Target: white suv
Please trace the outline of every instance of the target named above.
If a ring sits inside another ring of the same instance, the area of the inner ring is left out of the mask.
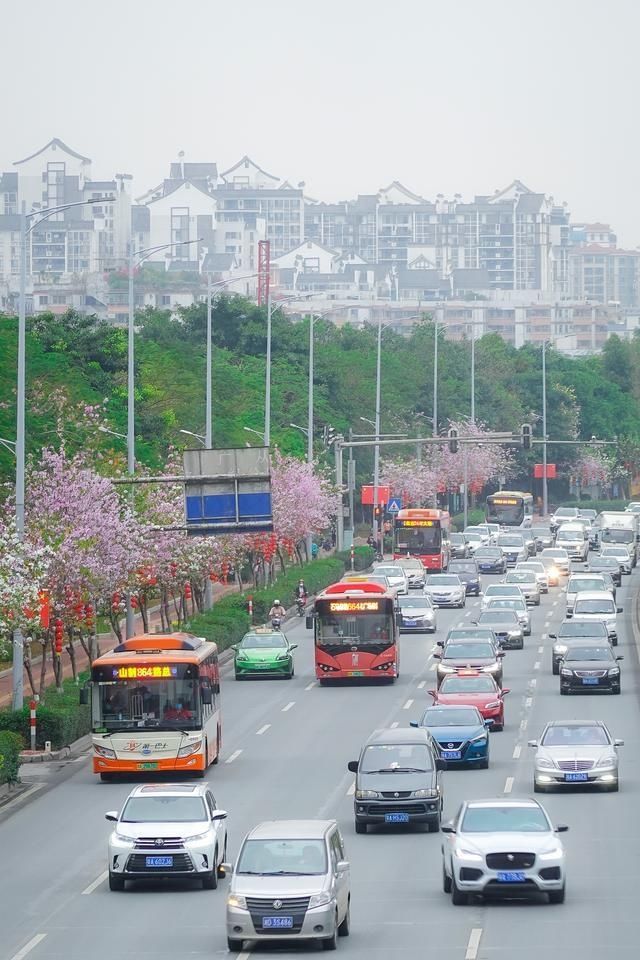
[[[129,795],[120,814],[112,810],[105,815],[107,820],[116,823],[108,842],[109,890],[124,890],[126,881],[154,877],[200,879],[204,889],[216,889],[218,878],[225,875],[221,867],[226,855],[227,833],[225,821],[227,817],[226,811],[218,809],[208,783],[192,784],[147,784],[136,786]]]

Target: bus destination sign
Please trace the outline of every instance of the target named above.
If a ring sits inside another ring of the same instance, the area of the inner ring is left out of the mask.
[[[329,611],[333,613],[376,613],[380,611],[380,603],[376,600],[345,600],[341,601],[329,601]]]
[[[112,668],[112,675],[114,680],[143,679],[167,679],[178,676],[178,669],[176,666],[165,665],[125,665]]]
[[[519,502],[517,498],[511,497],[497,497],[495,495],[492,499],[492,503],[498,505],[517,505]]]
[[[432,527],[436,524],[434,520],[422,519],[406,519],[398,521],[398,526],[408,528],[415,527]]]

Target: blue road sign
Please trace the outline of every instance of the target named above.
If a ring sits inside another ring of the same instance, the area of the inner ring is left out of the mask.
[[[386,508],[388,513],[398,513],[402,508],[402,499],[399,497],[391,497],[388,502]]]

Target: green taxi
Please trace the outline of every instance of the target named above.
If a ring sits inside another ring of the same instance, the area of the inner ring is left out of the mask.
[[[233,645],[234,659],[235,679],[239,680],[251,676],[270,675],[283,676],[290,680],[294,675],[294,665],[292,651],[296,649],[298,645],[289,642],[286,635],[281,630],[266,628],[256,628],[247,633],[238,644]]]

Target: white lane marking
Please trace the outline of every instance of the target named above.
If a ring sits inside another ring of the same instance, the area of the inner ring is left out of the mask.
[[[558,603],[558,599],[555,599],[552,604],[555,607]]]
[[[464,614],[465,618],[469,618],[471,615],[471,610]]]
[[[521,752],[521,746],[520,744],[516,744],[512,756],[513,759],[519,759]]]
[[[316,686],[317,686],[317,681],[313,681],[305,687],[305,691],[308,691],[312,689]]]
[[[535,661],[533,669],[535,670],[539,670],[540,666],[540,661]]]
[[[532,697],[527,697],[525,700],[525,707],[526,709],[530,709],[532,705],[533,701]]]
[[[291,701],[288,703],[283,707],[281,712],[287,712],[295,705],[295,701]]]
[[[43,933],[35,935],[26,945],[11,958],[11,960],[23,960],[47,935]]]
[[[548,639],[548,635],[545,633],[544,632],[541,636],[541,639],[544,640]]]
[[[534,687],[536,686],[537,682],[538,681],[534,678],[529,681],[529,686],[533,688]]]
[[[418,684],[418,689],[422,689],[425,687],[426,683],[425,679]]]
[[[527,718],[525,718],[521,721],[520,725],[520,729],[522,733],[526,730],[528,722]]]
[[[544,648],[543,646],[539,646],[538,649],[538,653],[542,653],[544,652]]]
[[[227,764],[234,762],[241,754],[243,752],[242,749],[239,749],[235,751],[227,758],[228,759],[224,762]]]
[[[105,881],[108,876],[108,870],[105,870],[91,883],[83,890],[81,895],[89,895],[99,886]]]
[[[471,931],[465,955],[465,960],[476,960],[482,935],[483,929],[481,928],[473,928]]]
[[[514,777],[507,777],[505,784],[504,791],[505,795],[511,793],[514,783]]]
[[[403,706],[403,709],[407,710],[410,709],[414,702],[414,700],[412,699],[408,699]]]
[[[271,724],[265,724],[257,731],[256,732],[256,736],[262,736],[271,726]]]
[[[251,954],[252,956],[251,951],[245,951],[238,954],[236,960],[250,960]]]
[[[395,721],[390,725],[393,730],[399,726],[399,721]]]
[[[346,795],[349,796],[353,796],[355,792],[355,780],[350,786],[348,790]]]

